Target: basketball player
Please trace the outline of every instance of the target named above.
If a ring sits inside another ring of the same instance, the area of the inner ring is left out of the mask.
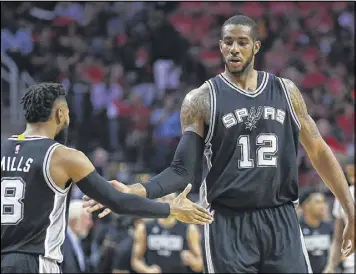
[[[300,204],[303,209],[303,215],[300,219],[300,225],[304,238],[310,261],[311,267],[314,273],[322,273],[327,261],[329,248],[330,248],[333,229],[331,221],[325,221],[325,213],[327,207],[324,194],[314,189],[309,189],[302,194],[300,198]]]
[[[210,215],[184,197],[190,191],[191,185],[170,204],[156,202],[133,195],[122,193],[116,190],[103,178],[96,172],[94,167],[87,157],[81,152],[56,142],[54,138],[62,135],[69,125],[69,110],[65,97],[66,93],[60,84],[42,83],[29,88],[22,100],[27,124],[25,132],[18,136],[13,136],[1,143],[1,273],[59,273],[59,264],[63,259],[61,248],[64,240],[67,216],[68,193],[72,183],[76,183],[83,192],[97,199],[119,214],[129,214],[152,218],[171,216],[183,221],[195,223],[204,223],[209,220]]]
[[[302,143],[313,165],[323,180],[340,202],[346,214],[342,248],[346,257],[354,252],[354,205],[343,172],[332,152],[320,135],[315,123],[309,115],[301,93],[293,82],[254,68],[255,56],[262,45],[257,36],[257,25],[252,19],[240,15],[229,18],[223,25],[219,45],[225,64],[225,71],[206,82],[186,95],[181,108],[181,125],[183,134],[177,147],[173,161],[169,167],[146,183],[133,185],[129,187],[119,184],[114,187],[152,199],[177,191],[194,180],[194,171],[204,157],[204,179],[200,191],[200,198],[202,205],[214,211],[214,223],[204,226],[205,272],[243,273],[272,272],[277,273],[305,273],[311,270],[294,206],[298,201],[298,171],[297,164],[298,140]],[[91,212],[103,207],[92,200],[86,203]],[[111,211],[106,209],[100,216],[100,218]]]
[[[335,218],[333,239],[329,253],[328,263],[323,273],[335,273],[336,268],[342,259],[343,273],[355,273],[355,256],[349,256],[345,258],[341,253],[339,247],[343,239],[343,232],[344,228],[347,223],[347,216],[344,211],[341,207],[339,201],[335,200],[333,208],[333,214]],[[354,157],[350,157],[347,161],[346,168],[345,166],[346,172],[350,185],[349,190],[354,199],[355,191],[355,168]]]
[[[191,269],[200,273],[203,269],[203,262],[199,230],[195,225],[187,225],[170,218],[156,219],[151,222],[138,224],[135,230],[133,249],[131,261],[132,268],[138,273],[191,273]],[[165,202],[171,201],[176,197],[175,193],[164,196],[160,201]]]

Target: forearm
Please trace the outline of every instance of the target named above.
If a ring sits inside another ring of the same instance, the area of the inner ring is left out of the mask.
[[[340,263],[342,254],[341,253],[341,245],[342,241],[334,240],[333,240],[329,251],[329,255],[327,265],[332,268],[334,268]]]
[[[203,139],[198,135],[192,132],[185,132],[182,137],[179,143],[173,160],[170,166],[162,172],[143,185],[145,190],[142,189],[134,193],[144,197],[146,196],[151,199],[159,198],[171,193],[183,190],[189,183],[192,183],[195,177],[196,168],[201,164],[204,146]],[[133,186],[138,190],[141,186]]]
[[[78,182],[77,183],[78,186],[85,194],[119,214],[125,214],[137,216],[145,218],[167,218],[170,214],[170,205],[165,203],[160,203],[143,198],[136,195],[123,193],[118,191],[94,170],[93,172]]]
[[[343,172],[343,171],[333,153],[326,143],[323,143],[314,155],[315,156],[309,156],[312,164],[322,179],[332,192],[339,201],[343,208],[347,216],[353,218],[354,214],[354,205],[353,200],[349,191],[347,181]]]

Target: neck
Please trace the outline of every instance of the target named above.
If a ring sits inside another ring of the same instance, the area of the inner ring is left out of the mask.
[[[54,130],[46,123],[40,123],[30,124],[28,123],[26,127],[26,129],[22,134],[22,135],[27,136],[33,136],[35,135],[47,137],[53,139],[54,139],[55,135]]]
[[[166,218],[164,219],[158,219],[158,221],[160,224],[161,225],[164,227],[168,228],[174,226],[176,223],[176,219],[172,218]]]
[[[251,61],[251,64],[246,68],[245,72],[241,75],[235,75],[229,72],[229,71],[226,66],[225,68],[224,75],[226,76],[233,82],[239,86],[243,89],[247,91],[252,90],[250,91],[254,91],[257,87],[257,78],[258,74],[256,70],[253,69],[253,65]]]
[[[304,218],[306,223],[311,227],[319,227],[321,222],[321,220],[315,218],[309,215],[305,215]]]

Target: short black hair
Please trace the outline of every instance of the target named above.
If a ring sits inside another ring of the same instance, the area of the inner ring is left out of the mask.
[[[225,26],[230,25],[240,25],[249,26],[251,29],[251,33],[250,31],[251,36],[254,41],[258,38],[258,27],[255,21],[252,19],[246,16],[242,15],[235,15],[226,20],[223,25],[221,29],[221,39],[223,36],[223,30]]]
[[[61,98],[65,99],[67,93],[62,85],[57,83],[39,83],[29,87],[24,95],[21,100],[21,104],[23,105],[25,119],[28,123],[47,122],[51,116],[53,105],[56,100]]]
[[[302,192],[302,193],[299,198],[299,202],[302,206],[306,201],[308,201],[310,197],[314,194],[321,193],[319,194],[324,194],[323,192],[314,187],[310,187],[312,188],[308,188]]]

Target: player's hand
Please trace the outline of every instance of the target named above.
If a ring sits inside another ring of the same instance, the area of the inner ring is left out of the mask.
[[[147,273],[162,273],[162,272],[161,268],[157,265],[152,265],[148,267],[148,269]]]
[[[191,266],[196,258],[195,257],[191,251],[187,250],[183,250],[182,252],[181,250],[180,256],[182,261],[185,266]]]
[[[210,213],[205,209],[192,202],[186,198],[187,195],[190,191],[193,185],[189,184],[184,190],[184,191],[177,196],[170,204],[170,210],[171,214],[170,216],[175,218],[180,221],[186,223],[198,224],[202,224],[211,223],[213,219]]]
[[[343,233],[343,240],[341,250],[342,254],[346,257],[347,257],[353,253],[354,253],[355,249],[355,237],[354,232],[355,222],[354,217],[350,217],[346,223],[345,226]]]
[[[105,206],[92,199],[86,195],[84,195],[82,199],[86,202],[83,204],[83,208],[87,208],[87,212],[92,213],[105,207]],[[130,193],[130,187],[122,183],[115,180],[108,181],[113,187],[121,192],[126,193]],[[111,211],[109,208],[105,208],[102,212],[97,215],[99,216],[97,217],[102,218],[111,213]]]

